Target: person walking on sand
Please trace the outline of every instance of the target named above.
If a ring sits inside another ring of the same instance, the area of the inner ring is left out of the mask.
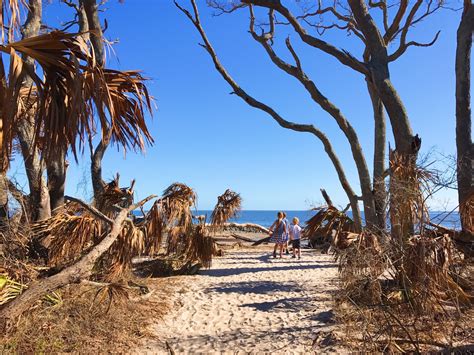
[[[279,247],[279,252],[280,258],[282,258],[283,248],[286,242],[287,227],[283,220],[283,212],[278,212],[277,218],[270,228],[269,227],[271,237],[270,240],[271,242],[275,243],[273,254],[273,258],[277,258],[276,257],[277,248]]]
[[[285,236],[286,240],[284,247],[286,248],[286,252],[285,250],[286,255],[289,255],[288,245],[289,241],[289,231],[290,225],[285,212],[281,212],[283,213],[283,222],[285,223],[286,229],[287,232]]]
[[[301,234],[302,229],[299,225],[299,219],[295,216],[292,221],[293,222],[289,229],[290,237],[291,242],[293,247],[293,254],[292,258],[296,258],[296,254],[298,254],[298,259],[302,258],[301,257],[301,248],[300,244]]]

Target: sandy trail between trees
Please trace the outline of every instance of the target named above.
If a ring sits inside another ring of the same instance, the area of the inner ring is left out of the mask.
[[[143,353],[153,353],[168,352],[166,344],[176,353],[258,353],[262,352],[281,353],[307,353],[312,351],[312,344],[317,332],[330,330],[332,326],[331,293],[335,288],[337,269],[331,257],[312,250],[303,250],[301,260],[288,258],[280,259],[272,259],[270,247],[227,251],[225,256],[215,259],[210,270],[202,270],[198,275],[174,277],[179,286],[173,296],[174,308],[162,319],[153,328],[160,341],[145,344],[138,352]]]

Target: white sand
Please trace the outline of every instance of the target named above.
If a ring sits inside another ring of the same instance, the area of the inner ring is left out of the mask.
[[[166,341],[175,353],[262,353],[313,353],[312,344],[318,331],[326,331],[331,329],[333,321],[331,315],[331,291],[335,289],[335,280],[337,269],[331,257],[312,250],[303,250],[302,259],[272,259],[269,245],[263,248],[228,251],[224,257],[216,258],[211,269],[200,271],[199,275],[174,277],[180,286],[174,296],[174,307],[165,318],[154,326],[154,330],[161,341],[145,344],[139,353],[158,353],[166,351]]]

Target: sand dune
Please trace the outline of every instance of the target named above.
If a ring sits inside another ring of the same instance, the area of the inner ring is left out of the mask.
[[[166,343],[175,353],[257,353],[261,352],[284,353],[307,353],[312,351],[312,344],[317,332],[321,330],[329,330],[332,326],[331,293],[335,288],[336,266],[330,257],[311,250],[304,250],[302,259],[272,259],[268,246],[265,248],[230,251],[223,257],[214,259],[212,269],[201,271],[199,275],[177,277],[180,286],[174,296],[174,308],[165,318],[154,326],[154,331],[161,341],[144,345],[140,352],[154,353],[167,351]]]

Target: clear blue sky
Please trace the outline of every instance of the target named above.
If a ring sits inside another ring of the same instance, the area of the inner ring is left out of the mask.
[[[200,209],[212,208],[218,195],[228,188],[241,192],[245,209],[304,209],[321,201],[319,189],[324,187],[337,203],[345,206],[347,200],[320,142],[314,136],[282,129],[266,114],[249,107],[237,96],[229,94],[230,88],[215,70],[207,53],[198,45],[199,39],[194,27],[168,0],[126,0],[122,5],[116,0],[109,0],[102,18],[108,20],[107,39],[120,41],[113,46],[115,53],[109,56],[109,66],[121,69],[141,69],[151,80],[149,88],[158,106],[148,124],[156,142],[144,155],[128,153],[124,159],[123,152],[111,147],[104,160],[104,177],[109,178],[119,170],[123,183],[136,177],[138,197],[160,192],[171,183],[177,181],[186,183],[198,192]],[[392,79],[407,107],[414,129],[423,139],[422,154],[434,149],[446,155],[455,154],[454,76],[455,35],[460,12],[442,11],[413,29],[411,38],[428,42],[439,28],[442,32],[438,41],[432,48],[410,48],[405,56],[391,66]],[[305,91],[297,82],[274,67],[263,50],[248,34],[248,11],[214,18],[203,0],[199,0],[203,25],[221,60],[240,85],[258,99],[270,104],[287,119],[298,122],[313,123],[326,132],[331,139],[353,185],[358,190],[357,175],[347,142],[331,118],[312,102]],[[301,57],[304,68],[319,86],[322,92],[338,105],[357,130],[370,167],[372,163],[373,119],[363,77],[347,69],[331,58],[303,45],[294,33],[291,38]],[[71,161],[67,189],[68,194],[90,197],[89,158],[86,154],[78,165]],[[45,7],[45,20],[53,25],[71,18],[71,10],[55,1]],[[359,49],[355,38],[334,31],[324,37],[357,54]],[[434,209],[456,206],[456,193],[448,191],[441,193],[433,204]],[[288,54],[282,45],[288,30],[278,28],[275,49],[288,59]],[[24,173],[16,161],[11,172],[24,182]],[[188,6],[187,0],[180,1]]]

